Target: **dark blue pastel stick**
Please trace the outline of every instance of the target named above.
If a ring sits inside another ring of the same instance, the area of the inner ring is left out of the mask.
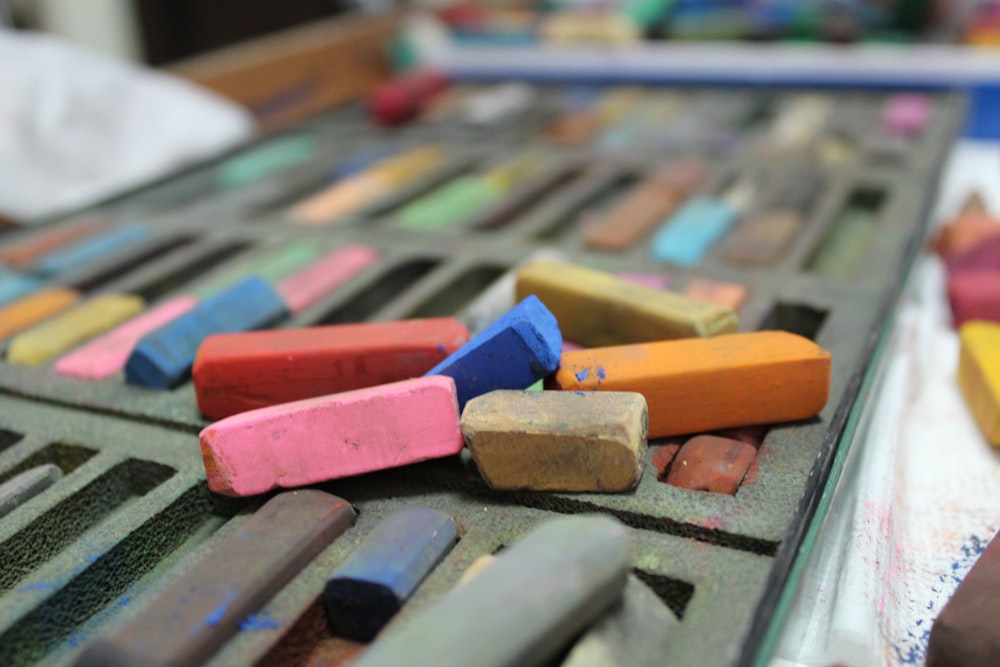
[[[144,337],[136,346],[125,365],[125,376],[128,383],[149,388],[164,389],[173,387],[188,377],[199,346],[206,337],[212,334],[245,331],[265,327],[288,315],[287,307],[280,296],[269,283],[257,276],[251,276],[223,291],[204,300],[195,308]]]
[[[652,254],[656,260],[684,265],[691,265],[699,262],[711,246],[725,234],[735,221],[736,214],[733,208],[723,200],[704,197],[691,199],[673,215],[667,224],[660,228],[651,241]]]
[[[129,224],[89,238],[81,242],[45,255],[36,261],[31,268],[31,272],[47,277],[66,274],[81,268],[91,263],[108,257],[127,248],[152,238],[154,234],[151,228],[143,224]]]
[[[328,581],[324,590],[324,600],[328,618],[335,632],[346,637],[363,641],[371,640],[394,616],[430,571],[453,548],[456,538],[456,530],[453,518],[441,512],[423,507],[407,507],[396,511],[380,523],[353,552]]]
[[[525,389],[554,371],[559,363],[562,345],[562,336],[555,317],[536,296],[530,295],[477,335],[468,343],[434,367],[426,375],[447,375],[456,381],[460,410],[466,402],[479,395],[498,389]]]
[[[0,306],[4,305],[35,292],[42,286],[42,282],[36,278],[2,270],[0,268]]]
[[[389,146],[378,146],[358,154],[354,154],[336,166],[331,175],[334,180],[338,180],[355,175],[366,170],[380,162],[389,158],[399,153],[399,149]]]

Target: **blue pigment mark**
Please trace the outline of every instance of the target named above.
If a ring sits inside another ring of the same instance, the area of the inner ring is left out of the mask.
[[[952,591],[962,580],[989,544],[989,540],[972,535],[960,548],[960,554],[950,565],[946,571],[938,575],[938,582],[946,585],[942,588],[931,586],[931,592],[939,595],[944,591]],[[930,635],[930,629],[922,629],[925,619],[916,619],[913,629],[906,632],[906,637],[892,645],[899,664],[912,665],[922,665],[925,659]],[[925,607],[929,611],[933,611],[936,605],[936,599],[930,599]]]
[[[266,610],[258,614],[253,614],[244,619],[240,626],[240,630],[246,632],[257,632],[267,630],[278,629],[279,625],[275,620],[271,618]]]
[[[205,625],[210,626],[215,626],[219,624],[227,610],[229,604],[235,600],[238,596],[238,591],[234,590],[229,593],[226,596],[218,606],[205,618]]]
[[[118,601],[119,606],[128,606],[130,603],[130,598],[126,596],[122,596]]]
[[[575,391],[574,393],[581,396],[587,396],[588,394],[588,392],[580,391]]]
[[[597,374],[599,379],[602,380],[606,379],[606,374],[604,368],[598,365],[597,370]]]
[[[39,581],[26,584],[19,587],[18,590],[23,591],[45,591],[50,590],[58,586],[58,582],[46,581]]]
[[[442,343],[439,343],[436,347],[440,352],[445,353],[447,352],[446,346]]]
[[[589,373],[589,369],[583,369],[583,370],[575,374],[577,380],[581,382],[585,380]]]

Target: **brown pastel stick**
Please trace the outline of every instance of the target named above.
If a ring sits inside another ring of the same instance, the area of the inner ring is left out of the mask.
[[[756,449],[751,445],[738,440],[708,435],[701,435],[688,440],[676,454],[665,481],[669,484],[687,489],[734,495],[738,489],[756,455]]]
[[[96,232],[105,226],[105,220],[97,216],[88,216],[73,222],[67,223],[42,232],[33,234],[22,240],[10,244],[0,249],[0,262],[15,268],[22,268],[30,265],[37,259],[48,253],[92,234]]]
[[[727,237],[721,256],[728,262],[744,266],[763,266],[773,264],[781,258],[794,237],[802,227],[802,217],[792,210],[765,211],[752,215],[737,226]]]
[[[1000,625],[996,622],[1000,614],[1000,533],[992,540],[960,584],[933,624],[928,643],[926,663],[927,667],[977,667],[1000,664]]]
[[[584,350],[563,353],[558,372],[547,381],[547,387],[564,390],[633,391],[644,395],[649,406],[649,438],[711,431],[731,427],[806,419],[819,413],[827,401],[831,376],[831,355],[807,338],[781,331],[765,331],[695,339],[689,339]]]
[[[586,246],[613,251],[622,251],[631,247],[644,236],[670,216],[683,199],[677,192],[663,187],[657,182],[650,180],[640,184],[632,190],[605,215],[590,222],[584,236]]]
[[[689,337],[706,337],[737,331],[737,317],[731,309],[701,302],[677,293],[645,287],[605,272],[570,264],[539,261],[521,268],[517,273],[516,292],[518,300],[532,294],[536,295],[555,316],[564,338],[580,345],[594,347]]]
[[[583,492],[617,492],[634,488],[641,478],[646,447],[647,411],[644,398],[640,394],[615,392],[552,392],[494,391],[468,401],[461,418],[462,433],[480,473],[492,489],[520,489]]]
[[[567,112],[553,121],[546,131],[546,138],[553,143],[561,145],[575,145],[587,142],[602,128],[602,120],[599,114],[593,111]]]
[[[89,644],[74,664],[78,667],[144,667],[202,664],[231,636],[237,632],[242,621],[265,603],[340,534],[353,524],[355,514],[348,501],[318,490],[305,489],[276,495],[237,529],[227,534],[191,568],[122,626]]]

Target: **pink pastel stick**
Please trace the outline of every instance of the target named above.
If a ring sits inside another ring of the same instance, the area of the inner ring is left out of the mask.
[[[929,99],[923,95],[913,94],[904,94],[890,97],[886,102],[883,111],[883,124],[886,129],[894,134],[909,135],[917,134],[923,131],[929,121],[931,111]]]
[[[334,251],[280,281],[277,286],[277,290],[284,300],[290,312],[294,314],[304,310],[360,272],[378,260],[380,254],[372,248],[359,245],[350,245]]]
[[[563,341],[561,352],[567,352],[585,349],[584,347],[578,344],[568,341]]]
[[[451,377],[436,375],[262,408],[234,415],[205,428],[199,437],[210,490],[221,494],[240,497],[263,493],[277,487],[291,488],[458,454],[464,445],[459,426],[456,385]]]
[[[92,380],[103,379],[122,370],[129,356],[139,341],[148,334],[194,308],[199,303],[195,296],[181,295],[145,312],[120,326],[63,356],[54,365],[55,371],[62,375]]]
[[[641,273],[619,273],[618,277],[624,280],[640,285],[654,289],[666,289],[668,282],[668,277],[664,275]]]

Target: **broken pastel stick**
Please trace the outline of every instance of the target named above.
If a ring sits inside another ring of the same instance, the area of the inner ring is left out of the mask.
[[[212,419],[220,419],[242,412],[272,405],[419,377],[468,341],[468,329],[453,317],[419,320],[353,324],[211,335],[201,344],[192,371],[198,405],[204,415]]]
[[[536,297],[531,296],[524,299],[465,345],[427,372],[426,376],[443,375],[453,378],[458,392],[458,403],[460,411],[470,399],[487,392],[500,389],[524,389],[553,372],[558,365],[562,346],[562,337],[556,318]]]
[[[129,384],[158,389],[172,388],[188,377],[199,346],[206,337],[215,333],[242,331],[263,327],[276,321],[288,314],[283,300],[269,284],[259,277],[251,276],[217,294],[202,301],[198,306],[142,338],[133,349],[124,368],[126,380]]]
[[[56,466],[52,464],[45,464],[28,469],[0,485],[0,518],[5,516],[32,498],[46,490],[62,477],[62,471]]]
[[[1000,535],[994,537],[955,591],[936,619],[931,629],[927,648],[926,667],[976,667],[999,664],[1000,660],[1000,631],[995,620],[1000,614]]]
[[[647,288],[605,272],[574,265],[554,262],[535,262],[518,271],[516,290],[519,299],[535,294],[555,316],[565,338],[586,347],[596,347],[691,337],[704,337],[737,331],[737,317],[731,309],[701,302],[676,293]]]
[[[348,501],[318,490],[307,489],[279,494],[266,503],[235,530],[231,531],[186,572],[122,625],[91,642],[74,663],[78,667],[146,667],[202,664],[239,630],[240,623],[264,604],[337,537],[353,524],[355,514]]]
[[[670,485],[693,490],[735,495],[756,455],[756,450],[752,445],[738,440],[710,435],[699,435],[687,441],[676,454],[665,480]]]
[[[463,411],[461,421],[462,432],[479,472],[491,488],[509,490],[520,489],[581,492],[618,492],[634,488],[641,478],[646,450],[647,412],[645,399],[640,394],[617,392],[550,392],[494,391],[471,400]]]
[[[438,511],[416,506],[399,509],[381,521],[326,582],[323,595],[327,616],[334,631],[343,636],[363,641],[370,641],[396,614],[422,581],[455,544],[456,530],[454,518]]]
[[[981,431],[989,443],[995,446],[1000,446],[1000,324],[988,322],[972,321],[962,326],[960,332],[961,345],[958,369],[958,384],[968,406]]]
[[[560,667],[661,667],[672,640],[679,626],[679,621],[670,609],[666,607],[659,597],[634,575],[629,575],[621,600],[615,604],[578,639]]]
[[[593,515],[564,517],[545,522],[500,554],[496,561],[465,584],[450,591],[422,611],[386,631],[356,662],[353,667],[397,667],[401,665],[433,665],[437,667],[495,667],[544,665],[582,630],[603,614],[620,596],[626,581],[631,551],[626,527],[610,517]]]
[[[782,331],[764,331],[696,339],[689,339],[565,352],[556,374],[546,382],[549,389],[576,390],[634,391],[644,395],[649,408],[649,438],[711,431],[731,427],[799,420],[815,416],[826,405],[831,381],[831,355],[807,338]]]
[[[229,496],[248,496],[279,488],[291,488],[457,454],[464,446],[459,427],[455,383],[448,377],[432,376],[272,406],[235,415],[208,426],[200,434],[201,449],[210,490]]]
[[[1000,268],[992,270],[979,270],[960,273],[950,276],[947,283],[947,290],[955,328],[969,321],[976,320],[1000,322]]]

